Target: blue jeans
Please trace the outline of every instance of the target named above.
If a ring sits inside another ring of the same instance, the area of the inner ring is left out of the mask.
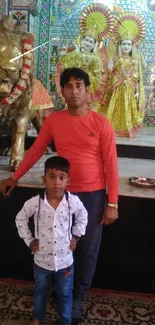
[[[85,236],[82,236],[80,240],[77,245],[74,255],[74,265],[75,269],[74,276],[74,288],[73,292],[75,300],[83,300],[85,292],[91,285],[93,277],[95,272],[99,250],[101,241],[102,233],[102,225],[99,224],[103,216],[105,206],[106,206],[106,190],[96,190],[98,191],[89,192],[75,193],[80,199],[83,203],[88,212],[88,223]]]
[[[34,300],[34,319],[41,321],[45,318],[46,313],[47,299],[49,286],[51,278],[54,274],[55,280],[56,290],[58,298],[59,325],[71,325],[72,302],[73,280],[74,267],[72,265],[64,269],[58,270],[57,272],[44,269],[35,264],[34,267],[35,277]]]

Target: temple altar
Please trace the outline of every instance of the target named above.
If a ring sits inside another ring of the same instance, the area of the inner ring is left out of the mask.
[[[119,178],[120,183],[119,186],[119,196],[127,197],[140,198],[146,198],[155,199],[155,188],[151,189],[136,187],[129,185],[128,179],[131,177],[142,176],[152,178],[155,172],[155,164],[154,160],[148,159],[124,158],[118,158]],[[42,189],[44,188],[41,177],[43,174],[43,169],[44,163],[47,158],[47,155],[44,155],[21,179],[18,184],[18,187],[23,188],[23,187],[28,188],[35,188]],[[9,177],[11,174],[8,169],[9,158],[0,156],[0,179]],[[54,156],[57,153],[53,153]]]

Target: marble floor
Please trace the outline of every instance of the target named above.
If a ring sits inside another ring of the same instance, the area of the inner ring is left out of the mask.
[[[155,127],[145,127],[141,129],[139,133],[137,133],[136,137],[132,139],[122,138],[116,137],[116,143],[119,144],[123,145],[140,146],[155,147]]]
[[[146,177],[155,178],[155,160],[144,159],[126,158],[118,158],[119,178],[119,195],[122,196],[142,198],[148,198],[155,199],[155,187],[151,189],[148,189],[136,187],[129,184],[129,177],[141,176]],[[43,171],[44,161],[49,157],[44,155],[20,180],[18,186],[24,187],[39,188],[43,188],[41,176],[43,175]],[[8,177],[12,174],[8,170],[9,158],[0,156],[0,180]],[[52,154],[55,155],[55,153]]]

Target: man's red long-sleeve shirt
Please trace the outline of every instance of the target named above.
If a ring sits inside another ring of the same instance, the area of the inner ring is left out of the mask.
[[[35,164],[44,153],[46,148],[52,140],[54,140],[58,155],[67,158],[71,164],[70,177],[70,185],[67,189],[72,192],[88,192],[106,188],[106,184],[108,188],[108,202],[115,203],[118,199],[118,179],[117,158],[114,134],[113,130],[108,120],[101,115],[91,110],[86,115],[78,116],[69,115],[68,110],[64,110],[52,113],[45,121],[37,138],[33,145],[28,151],[24,159],[18,168],[12,176],[18,180]]]

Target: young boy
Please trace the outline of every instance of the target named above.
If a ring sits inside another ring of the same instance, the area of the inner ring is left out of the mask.
[[[82,203],[78,197],[65,190],[69,182],[69,174],[70,164],[68,160],[59,156],[56,156],[48,159],[45,163],[45,172],[42,178],[45,185],[46,189],[43,195],[37,195],[26,202],[21,210],[16,217],[16,225],[20,236],[30,248],[34,256],[35,279],[34,298],[34,306],[33,325],[38,325],[45,318],[49,280],[54,274],[58,299],[59,325],[71,325],[72,301],[73,275],[73,251],[75,250],[77,242],[85,233],[87,222],[87,212]],[[34,239],[28,226],[29,217],[34,216],[35,235]]]

